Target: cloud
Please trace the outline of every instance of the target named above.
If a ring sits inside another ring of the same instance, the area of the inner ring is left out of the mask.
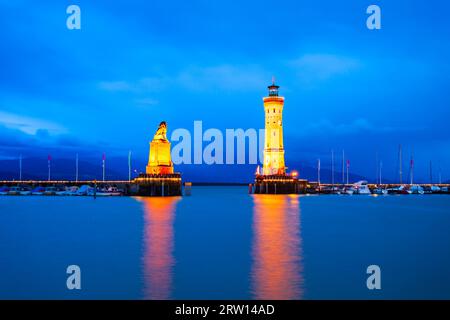
[[[102,81],[97,84],[99,88],[104,91],[115,92],[128,92],[135,93],[156,92],[160,91],[166,87],[170,82],[170,80],[164,76],[160,77],[155,76],[153,77],[145,77],[137,80],[127,81],[122,80],[118,81]]]
[[[358,118],[349,123],[342,123],[336,124],[326,119],[304,126],[299,132],[300,136],[306,137],[311,136],[330,135],[335,136],[350,135],[367,132],[387,133],[394,132],[403,131],[407,129],[395,128],[388,126],[379,125],[375,125],[363,118]]]
[[[11,157],[15,157],[19,154],[23,154],[29,156],[37,155],[43,152],[49,152],[60,155],[71,154],[75,152],[86,152],[88,155],[99,150],[98,145],[108,148],[108,150],[113,150],[115,149],[106,143],[96,142],[89,142],[83,141],[72,135],[66,133],[50,135],[47,130],[41,129],[32,134],[13,128],[7,127],[0,123],[0,157],[6,158]]]
[[[360,61],[356,59],[348,57],[331,54],[306,54],[297,59],[289,61],[288,65],[294,68],[302,81],[307,82],[325,81],[333,77],[347,73],[358,69],[361,65]]]
[[[125,81],[103,81],[98,84],[98,85],[101,90],[110,91],[129,91],[132,89],[132,85],[128,83]]]
[[[49,133],[58,134],[66,132],[66,129],[58,124],[49,121],[36,118],[28,117],[6,112],[0,111],[0,124],[6,127],[6,128],[15,129],[28,134],[35,134],[41,132],[44,130]]]
[[[160,92],[168,88],[175,89],[183,89],[191,91],[225,90],[232,91],[259,89],[267,84],[269,75],[261,67],[254,65],[245,65],[237,66],[226,64],[213,66],[191,66],[184,69],[169,76],[152,76],[130,81],[102,81],[98,83],[98,87],[102,90],[112,92],[128,92],[138,94]]]
[[[157,105],[159,102],[160,101],[150,98],[142,98],[144,99],[139,99],[135,100],[135,102],[138,106],[145,107]]]
[[[176,80],[180,86],[193,90],[221,89],[229,91],[255,89],[259,89],[265,85],[267,81],[267,74],[260,67],[251,65],[241,66],[225,65],[227,64],[209,67],[192,67],[185,70],[179,74]]]

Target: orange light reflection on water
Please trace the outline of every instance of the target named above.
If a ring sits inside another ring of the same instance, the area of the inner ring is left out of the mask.
[[[137,197],[137,199],[143,203],[145,216],[144,217],[145,226],[144,235],[144,255],[143,257],[145,290],[144,295],[145,299],[162,300],[170,299],[172,291],[172,286],[173,268],[175,260],[173,255],[174,241],[174,235],[173,226],[175,215],[176,204],[180,199],[180,197]]]
[[[252,254],[253,261],[252,266],[252,294],[254,299],[275,299],[280,300],[299,299],[303,298],[303,288],[300,225],[300,208],[298,195],[253,195],[254,206],[253,217],[253,233],[254,231]]]

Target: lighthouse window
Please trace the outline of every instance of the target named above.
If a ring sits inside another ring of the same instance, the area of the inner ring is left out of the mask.
[[[273,113],[275,113],[275,107],[273,110]]]

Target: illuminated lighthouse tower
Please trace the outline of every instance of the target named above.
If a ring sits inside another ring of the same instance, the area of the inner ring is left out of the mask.
[[[279,86],[275,85],[274,78],[272,81],[272,85],[268,86],[269,92],[269,97],[263,97],[265,114],[265,138],[263,171],[263,175],[286,175],[286,170],[284,156],[283,136],[282,115],[284,103],[284,97],[279,96]]]
[[[255,177],[255,183],[249,185],[249,192],[257,194],[294,194],[305,193],[307,189],[307,180],[298,178],[298,172],[294,171],[288,174],[286,173],[286,169],[284,157],[283,130],[282,114],[284,103],[284,98],[279,96],[279,86],[276,85],[273,79],[272,84],[268,87],[269,91],[269,95],[263,98],[265,115],[265,134],[263,167],[261,173],[258,165]]]

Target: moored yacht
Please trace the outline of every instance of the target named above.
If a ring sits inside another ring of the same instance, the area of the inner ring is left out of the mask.
[[[56,195],[61,196],[68,196],[77,195],[77,192],[79,188],[76,186],[67,186],[69,187],[65,187],[64,190],[60,190],[56,192]]]
[[[354,194],[355,190],[353,187],[354,186],[345,186],[344,188],[343,186],[342,193],[345,194],[350,195]]]
[[[14,186],[10,188],[7,194],[10,195],[20,195],[20,187],[18,186]]]
[[[89,195],[88,194],[89,191],[93,189],[91,186],[87,185],[83,185],[77,190],[76,191],[76,195],[81,196]]]
[[[372,194],[380,195],[384,195],[388,194],[388,191],[386,189],[379,187],[376,188],[372,190]]]
[[[20,188],[20,195],[31,195],[32,192],[30,187],[24,186]]]
[[[356,183],[352,186],[353,191],[354,190],[353,194],[366,195],[370,195],[371,193],[371,192],[368,186],[368,182],[363,180]]]
[[[4,187],[0,187],[0,195],[7,195],[9,191],[10,188],[6,186],[2,186]]]
[[[39,187],[34,188],[31,193],[33,195],[43,195],[45,191],[45,188],[41,186],[37,186]]]
[[[403,185],[400,186],[387,189],[388,193],[391,194],[409,194],[412,192]]]
[[[121,190],[120,190],[116,187],[108,187],[106,188],[101,188],[96,190],[93,188],[88,191],[88,195],[91,196],[100,196],[98,197],[107,196],[120,196],[123,194]]]
[[[424,194],[424,188],[419,185],[411,185],[409,189],[409,191],[413,194]]]
[[[57,190],[58,191],[56,187],[52,186],[48,187],[46,187],[44,192],[43,194],[47,196],[54,195],[56,195]]]

